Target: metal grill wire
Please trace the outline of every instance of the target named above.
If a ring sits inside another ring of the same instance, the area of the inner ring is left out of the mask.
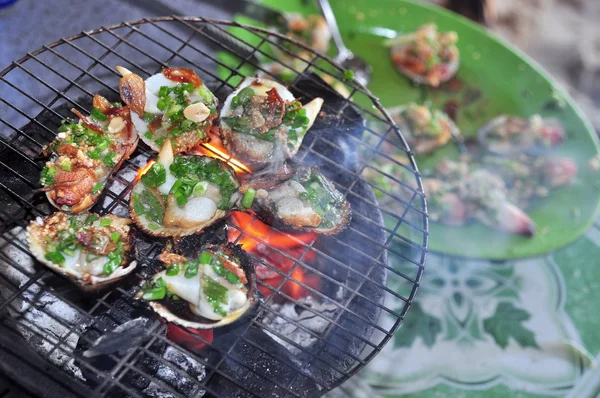
[[[24,167],[41,169],[42,163],[37,160],[43,146],[54,138],[57,126],[47,126],[36,119],[44,111],[62,119],[53,109],[66,103],[85,113],[89,110],[78,102],[82,97],[91,97],[100,89],[117,92],[119,76],[113,67],[118,64],[134,71],[145,78],[168,66],[181,66],[194,68],[204,80],[217,82],[216,94],[230,91],[249,70],[260,71],[274,80],[279,80],[255,62],[257,57],[293,71],[293,66],[273,55],[273,47],[294,59],[298,56],[281,44],[288,38],[274,32],[230,22],[175,16],[136,21],[85,32],[44,47],[14,62],[0,74],[0,89],[2,136],[0,151],[17,156]],[[358,181],[368,184],[379,195],[379,203],[357,197],[380,210],[395,226],[370,219],[353,208],[353,217],[372,224],[385,232],[385,243],[378,242],[358,230],[353,231],[378,248],[378,255],[366,260],[387,271],[387,284],[383,285],[370,278],[371,272],[361,274],[310,244],[298,243],[304,246],[303,255],[297,259],[280,250],[273,249],[295,263],[288,273],[282,272],[260,258],[255,259],[284,278],[278,287],[258,282],[274,292],[261,306],[248,325],[254,324],[302,351],[301,346],[261,321],[263,314],[274,311],[269,304],[278,295],[326,320],[331,327],[345,328],[338,323],[339,315],[332,317],[316,311],[281,291],[283,284],[289,281],[299,284],[317,298],[334,305],[343,313],[354,298],[359,297],[382,309],[382,321],[376,324],[356,313],[352,314],[376,331],[368,341],[357,335],[366,347],[360,357],[352,356],[353,364],[348,368],[332,370],[339,376],[334,384],[320,386],[325,391],[335,387],[354,374],[379,352],[399,327],[413,299],[421,278],[426,254],[428,225],[426,204],[417,167],[405,141],[376,98],[355,82],[343,79],[344,71],[324,56],[316,54],[300,73],[317,72],[343,82],[350,93],[348,99],[370,123],[365,127],[362,139],[347,135],[346,139],[355,141],[359,150],[359,169],[355,172],[342,170],[352,176],[352,183],[337,188],[349,198],[358,195],[353,189]],[[241,332],[218,364],[211,364],[195,353],[175,344],[164,337],[165,325],[157,319],[152,325],[153,337],[122,358],[111,356],[116,364],[92,393],[97,394],[118,391],[135,396],[140,394],[123,384],[120,379],[129,371],[149,378],[174,395],[180,395],[172,387],[147,374],[136,365],[140,357],[146,355],[172,368],[175,373],[196,386],[198,391],[212,392],[208,383],[215,373],[237,384],[220,366],[226,356],[235,361],[230,355],[239,343],[252,344]],[[55,316],[25,294],[33,288],[57,297],[91,323],[98,311],[111,308],[110,299],[116,295],[129,296],[128,292],[118,287],[98,298],[91,309],[85,309],[62,295],[60,289],[48,286],[42,280],[50,271],[43,267],[32,274],[2,250],[0,260],[26,276],[27,283],[17,286],[0,274],[0,285],[9,285],[14,292],[0,300],[0,312],[10,308],[17,312],[14,302],[17,298],[63,325],[70,332],[58,337],[50,336],[23,317],[18,320],[19,325],[52,345],[51,352],[64,353],[63,369],[76,353],[67,341],[72,335],[87,341],[80,324],[72,325]],[[33,217],[47,215],[41,202],[19,192],[2,179],[0,187],[10,205],[0,209],[2,244],[30,256],[26,242],[12,232],[14,227],[25,227]],[[127,210],[132,177],[140,166],[154,155],[141,143],[136,152],[107,186],[106,199],[101,213],[123,213]],[[148,347],[159,340],[206,366],[206,377],[200,381],[188,375],[186,371],[172,366]],[[304,261],[304,257],[310,250],[346,269],[360,284],[355,288],[344,285]],[[341,286],[347,298],[335,300],[291,276],[297,266]],[[237,50],[230,42],[253,49],[240,59],[237,67],[232,67],[206,48],[207,42],[214,49],[235,54]],[[343,167],[312,148],[320,141],[342,150],[337,143],[319,135],[303,154],[318,157],[322,163],[333,168]],[[38,182],[22,176],[22,169],[6,163],[1,156],[0,167],[32,191],[39,188]],[[375,284],[387,293],[383,305],[358,292],[363,284]],[[293,396],[303,395],[291,385],[280,385],[276,377],[263,374],[264,382],[278,386]],[[19,127],[31,123],[42,129],[45,141],[30,136]],[[407,161],[401,161],[380,148],[392,146],[405,152]],[[366,256],[359,249],[332,237],[353,256]],[[324,339],[293,319],[277,314],[318,339]],[[153,257],[160,251],[159,244],[154,244],[146,250],[144,258]],[[78,356],[78,364],[101,374],[86,358]],[[262,238],[230,224],[241,232],[239,239],[246,235],[266,245]],[[87,386],[72,390],[75,395],[86,395]],[[229,40],[217,40],[211,30],[228,36]],[[2,322],[4,327],[19,332],[8,322]],[[242,368],[253,371],[249,364],[239,363]],[[313,52],[298,42],[294,44],[306,51]],[[207,344],[211,344],[200,336],[190,335]],[[392,171],[379,165],[394,164]],[[241,382],[239,388],[253,395]],[[245,39],[238,38],[236,32],[244,32]],[[221,80],[222,71],[228,72],[228,77]],[[387,189],[376,182],[385,180]],[[332,90],[328,85],[322,85],[323,89]],[[56,382],[65,385],[58,377]]]

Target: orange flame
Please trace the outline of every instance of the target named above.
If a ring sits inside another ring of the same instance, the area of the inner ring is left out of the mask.
[[[208,156],[222,160],[226,162],[238,173],[250,173],[251,171],[249,168],[239,161],[228,154],[226,152],[215,145],[207,143],[203,143],[199,149],[204,155]]]
[[[147,164],[139,170],[133,182],[134,184],[141,179],[156,162],[155,160],[149,160]]]
[[[259,289],[265,298],[269,296],[281,285],[280,291],[296,300],[310,293],[306,288],[298,283],[299,282],[315,289],[319,286],[319,277],[315,274],[308,274],[308,272],[300,263],[292,270],[293,265],[300,261],[307,264],[316,258],[316,254],[311,250],[306,251],[306,245],[312,244],[316,238],[316,233],[284,233],[275,230],[246,213],[234,212],[231,216],[232,223],[241,229],[230,228],[228,232],[228,238],[231,243],[237,241],[244,249],[260,258],[269,266],[259,263],[256,269],[257,278],[266,285],[259,284]],[[272,267],[285,274],[290,273],[289,278],[273,270]]]

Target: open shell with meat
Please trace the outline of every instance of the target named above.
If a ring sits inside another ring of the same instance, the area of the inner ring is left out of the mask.
[[[130,226],[131,220],[111,215],[100,217],[92,213],[84,213],[72,215],[62,212],[57,212],[43,219],[39,218],[31,222],[27,229],[27,238],[31,252],[38,260],[54,271],[68,278],[84,291],[95,291],[107,286],[121,279],[133,271],[136,267],[136,261],[129,263],[129,252],[131,247]]]
[[[155,163],[134,185],[130,200],[130,209],[131,217],[138,226],[150,235],[166,237],[176,237],[194,234],[223,218],[232,210],[237,199],[239,183],[232,168],[220,160],[202,156],[174,156],[171,141],[166,139]]]
[[[254,267],[247,254],[238,246],[229,243],[221,245],[210,245],[204,247],[191,259],[176,253],[162,253],[160,258],[167,268],[154,276],[141,290],[139,295],[148,301],[152,309],[169,322],[175,323],[181,326],[196,329],[208,329],[227,325],[237,320],[256,303],[256,283]]]
[[[278,83],[268,79],[255,77],[244,79],[232,93],[228,96],[223,105],[220,115],[221,132],[223,143],[230,154],[255,171],[262,169],[269,165],[274,165],[277,169],[285,160],[294,156],[297,152],[306,133],[314,123],[323,103],[323,99],[316,98],[303,106],[288,89]]]
[[[538,154],[563,142],[566,138],[566,134],[559,120],[554,118],[543,118],[539,115],[534,115],[528,118],[506,115],[500,115],[490,121],[480,129],[477,135],[478,143],[487,151],[498,155],[507,156],[517,155],[522,153],[529,154]]]
[[[321,234],[331,235],[339,233],[348,226],[351,220],[351,208],[349,203],[335,187],[333,183],[321,174],[318,167],[297,166],[293,169],[268,176],[264,176],[248,181],[240,190],[240,208],[251,208],[261,219],[271,224],[280,224],[291,229],[310,231]]]
[[[425,24],[418,28],[416,32],[399,36],[388,41],[387,45],[391,47],[391,58],[397,69],[415,83],[436,87],[449,80],[457,73],[459,66],[459,52],[456,46],[458,38],[455,32],[438,32],[436,24]]]
[[[49,157],[41,174],[40,182],[51,204],[60,210],[75,213],[87,210],[98,200],[108,179],[132,153],[137,146],[138,136],[132,126],[129,109],[117,104],[111,104],[103,97],[96,95],[93,100],[93,108],[90,116],[85,116],[76,110],[72,111],[79,117],[79,121],[64,120],[55,140],[44,148],[43,154]]]
[[[142,141],[155,151],[159,151],[166,138],[172,140],[175,153],[187,152],[199,144],[209,140],[208,134],[217,115],[218,100],[204,84],[202,80],[193,70],[184,68],[166,68],[161,72],[150,77],[144,81],[141,77],[121,67],[116,67],[123,76],[119,83],[119,91],[124,102],[128,104],[131,109],[131,120]]]
[[[458,129],[454,122],[443,112],[425,105],[418,105],[413,103],[406,106],[397,107],[387,110],[390,114],[407,140],[412,150],[418,154],[426,154],[444,146],[450,141],[453,136],[456,137],[460,134]]]

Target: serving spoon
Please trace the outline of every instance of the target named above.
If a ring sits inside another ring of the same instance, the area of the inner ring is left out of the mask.
[[[346,47],[341,36],[336,19],[330,5],[329,0],[318,0],[318,4],[327,23],[332,37],[336,47],[337,47],[338,53],[334,60],[336,62],[346,69],[354,71],[354,77],[358,83],[364,86],[368,84],[372,70],[372,67],[363,59],[357,56]]]

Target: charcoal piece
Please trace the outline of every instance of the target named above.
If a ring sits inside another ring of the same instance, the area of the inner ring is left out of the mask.
[[[78,356],[86,357],[82,354],[92,347],[89,341],[94,342],[106,333],[111,331],[120,325],[132,319],[141,318],[153,319],[151,314],[145,306],[135,301],[126,301],[119,298],[107,301],[113,308],[101,307],[101,313],[96,315],[94,322],[86,327],[83,333],[84,338],[80,338],[77,345]],[[93,388],[103,383],[105,375],[112,371],[117,364],[111,357],[104,355],[91,358],[84,359],[85,363],[81,363],[81,360],[76,360],[75,364],[80,368],[89,386]],[[123,385],[136,391],[144,390],[150,383],[150,379],[136,372],[127,372],[120,381]],[[134,366],[149,375],[154,376],[158,370],[159,362],[149,355],[142,353]],[[148,350],[160,356],[164,355],[165,343],[157,339]],[[87,363],[103,373],[98,373],[86,365]],[[118,361],[122,358],[124,354],[114,354]]]

